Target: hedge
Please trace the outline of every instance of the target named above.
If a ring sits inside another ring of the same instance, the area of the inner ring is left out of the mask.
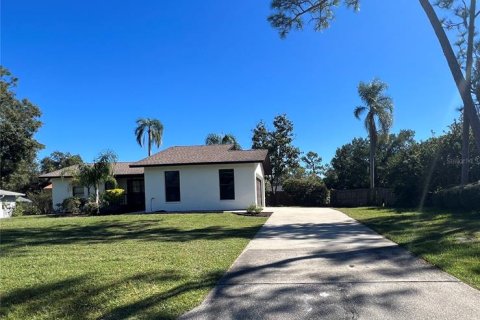
[[[438,207],[452,209],[480,210],[480,183],[475,183],[473,184],[469,184],[462,187],[458,186],[451,188],[438,191],[433,194],[433,204]]]
[[[323,206],[328,204],[329,192],[323,181],[316,177],[309,177],[307,178],[297,179],[293,178],[286,180],[283,185],[283,190],[290,196],[293,201],[293,204],[299,206]]]

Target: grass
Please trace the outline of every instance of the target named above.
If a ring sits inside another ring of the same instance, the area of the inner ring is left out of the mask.
[[[438,267],[480,290],[480,212],[453,212],[430,209],[421,212],[410,210],[367,208],[347,208],[340,210],[355,219],[365,224],[374,230]]]
[[[230,214],[152,214],[115,216],[58,218],[46,217],[22,217],[2,220],[0,226],[0,304],[0,319],[117,319],[124,318],[147,319],[168,319],[175,318],[199,304],[216,282],[235,260],[266,219],[255,217],[247,217]]]

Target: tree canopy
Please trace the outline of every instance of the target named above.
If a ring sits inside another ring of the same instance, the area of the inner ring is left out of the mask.
[[[25,98],[21,99],[17,98],[15,91],[18,81],[6,68],[0,66],[0,74],[1,78],[0,83],[0,189],[7,189],[17,191],[25,191],[28,187],[36,173],[36,161],[37,152],[43,148],[44,146],[36,140],[34,136],[42,125],[40,120],[41,114],[39,107],[35,105]]]
[[[233,145],[233,149],[236,150],[242,150],[241,146],[238,142],[236,138],[233,134],[223,134],[212,133],[208,134],[205,140],[205,144],[207,145],[211,145],[228,144]]]
[[[274,194],[292,169],[299,167],[299,160],[300,150],[296,147],[293,144],[294,137],[293,132],[294,129],[293,122],[287,118],[286,114],[276,115],[273,121],[273,130],[268,130],[264,122],[261,120],[253,130],[252,143],[252,149],[267,149],[271,165],[272,173],[268,178]]]
[[[151,154],[152,144],[153,144],[158,148],[162,143],[163,134],[164,128],[162,123],[157,119],[145,118],[141,118],[136,121],[137,126],[135,130],[135,135],[137,143],[142,147],[145,145],[145,135],[147,141],[146,141],[148,149],[148,156],[152,155]]]
[[[46,173],[61,169],[74,165],[83,163],[81,156],[77,154],[74,155],[68,152],[53,151],[49,156],[43,158],[40,162],[40,172]]]

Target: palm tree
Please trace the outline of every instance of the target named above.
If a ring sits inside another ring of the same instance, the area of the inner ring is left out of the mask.
[[[230,134],[226,134],[224,135],[213,133],[209,133],[211,134],[208,134],[205,140],[205,144],[208,145],[229,144],[233,145],[233,149],[236,150],[240,150],[242,149],[240,145],[234,135]]]
[[[77,168],[68,169],[61,174],[63,175],[68,174],[72,174],[72,185],[78,185],[86,187],[89,195],[90,195],[90,188],[94,188],[95,198],[95,202],[97,205],[97,214],[99,210],[98,206],[100,197],[99,192],[100,184],[104,183],[107,181],[114,179],[113,167],[114,167],[117,160],[117,157],[115,153],[111,151],[106,151],[99,154],[94,160],[92,164],[81,163]]]
[[[393,100],[383,92],[389,88],[387,84],[378,79],[375,79],[369,83],[360,82],[358,89],[358,94],[365,105],[356,107],[354,111],[354,115],[358,120],[363,113],[367,112],[364,122],[365,128],[368,132],[370,143],[370,153],[369,157],[370,165],[370,188],[375,189],[375,152],[377,144],[379,131],[383,135],[387,135],[393,121]],[[380,130],[377,129],[378,126]]]
[[[147,136],[148,152],[148,156],[151,156],[151,152],[152,144],[154,142],[158,149],[162,142],[163,132],[163,125],[160,121],[156,119],[145,118],[141,118],[136,121],[137,126],[135,130],[135,134],[137,142],[142,148],[145,143],[145,135]]]

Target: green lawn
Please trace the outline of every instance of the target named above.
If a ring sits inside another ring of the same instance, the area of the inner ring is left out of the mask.
[[[146,214],[114,216],[57,218],[49,217],[23,217],[0,220],[0,296],[1,302],[0,319],[105,319],[138,318],[165,319],[174,318],[198,305],[220,277],[226,271],[267,218],[237,216],[232,214]]]
[[[473,213],[440,211],[431,209],[420,212],[409,210],[366,208],[349,208],[340,210],[355,219],[365,224],[376,231],[440,268],[474,287],[480,290],[480,212]]]

